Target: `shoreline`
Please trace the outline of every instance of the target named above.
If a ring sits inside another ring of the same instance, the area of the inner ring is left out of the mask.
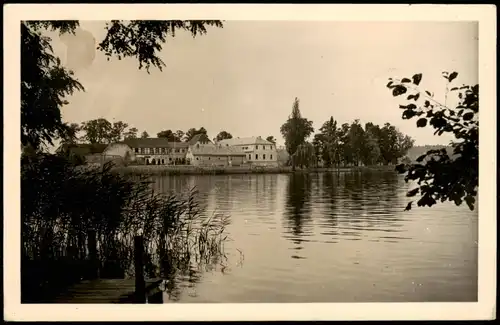
[[[124,166],[114,167],[112,170],[123,175],[140,175],[163,176],[186,175],[221,175],[244,174],[280,174],[303,173],[348,172],[384,172],[395,171],[395,165],[383,166],[367,166],[345,167],[330,168],[322,167],[318,167],[303,169],[298,168],[294,171],[289,167],[235,167],[212,167],[178,166],[163,166],[142,165],[138,166]]]

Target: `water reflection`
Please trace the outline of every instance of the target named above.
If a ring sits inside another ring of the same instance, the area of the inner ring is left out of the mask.
[[[312,236],[311,203],[310,204],[312,182],[311,175],[306,173],[297,173],[289,176],[287,187],[286,206],[284,211],[285,233],[284,237],[291,240],[296,245],[295,250],[299,251],[303,248],[302,243],[308,241],[308,240],[303,237]],[[296,259],[306,258],[297,254],[291,256]]]
[[[449,205],[402,212],[408,200],[405,195],[407,187],[402,177],[393,172],[359,173],[334,173],[313,174],[185,176],[162,177],[156,180],[156,189],[165,192],[186,190],[194,186],[200,191],[199,199],[210,213],[216,210],[230,216],[231,222],[228,231],[232,240],[227,246],[227,260],[212,262],[177,270],[169,287],[170,300],[184,302],[289,302],[432,301],[472,301],[477,298],[477,248],[474,243],[477,239],[477,211],[471,212],[466,208]]]

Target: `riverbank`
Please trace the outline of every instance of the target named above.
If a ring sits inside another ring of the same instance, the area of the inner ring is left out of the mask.
[[[114,167],[113,170],[123,175],[152,175],[156,176],[181,175],[214,175],[237,174],[279,174],[294,173],[294,172],[291,167],[249,167],[245,166],[219,167],[178,166],[164,166],[143,165],[139,166]],[[394,171],[396,166],[358,166],[356,167],[323,168],[321,167],[303,169],[297,168],[295,173],[312,173],[335,172],[353,172],[376,171]]]

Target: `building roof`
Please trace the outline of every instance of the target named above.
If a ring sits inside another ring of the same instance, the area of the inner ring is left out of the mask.
[[[201,133],[199,134],[194,135],[192,139],[188,141],[189,146],[190,145],[193,145],[199,142],[202,143],[213,143],[208,137],[206,134]]]
[[[229,139],[225,139],[218,142],[218,144],[233,146],[244,145],[256,145],[260,144],[265,145],[274,145],[274,143],[268,141],[259,136],[255,137],[235,138]]]
[[[59,152],[68,152],[74,154],[85,156],[85,155],[98,154],[102,154],[106,148],[107,148],[108,144],[63,144],[56,150]]]
[[[191,146],[190,149],[193,155],[204,156],[202,155],[209,156],[246,156],[246,154],[238,151],[233,148],[227,147],[220,147],[215,145],[213,146],[201,146],[199,147],[195,146]]]
[[[187,148],[190,144],[183,142],[169,142],[167,138],[136,138],[132,139],[127,139],[121,142],[126,144],[132,148]]]

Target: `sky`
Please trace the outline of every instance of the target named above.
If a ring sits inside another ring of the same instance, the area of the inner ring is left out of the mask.
[[[284,141],[279,130],[291,112],[294,97],[299,97],[301,114],[312,121],[316,131],[331,115],[341,124],[359,119],[361,123],[372,122],[380,125],[389,122],[414,139],[416,145],[435,144],[448,144],[452,137],[434,136],[431,128],[417,128],[414,121],[402,120],[399,106],[403,98],[394,98],[386,85],[389,77],[410,77],[416,73],[423,73],[421,86],[433,92],[438,99],[444,102],[445,80],[440,74],[444,71],[457,71],[459,75],[455,82],[459,84],[478,84],[478,25],[474,22],[394,22],[274,21],[226,21],[223,28],[210,27],[207,34],[193,38],[188,32],[179,32],[165,44],[160,56],[167,65],[162,72],[153,68],[150,74],[138,68],[138,62],[132,58],[121,60],[114,58],[108,61],[102,53],[86,46],[93,36],[98,43],[105,37],[105,23],[101,21],[80,21],[81,30],[76,38],[53,36],[54,51],[73,71],[86,90],[69,97],[69,104],[62,109],[63,120],[76,123],[101,117],[114,121],[121,120],[153,136],[160,131],[206,127],[211,138],[224,129],[235,137],[262,136],[274,136],[281,145]]]

